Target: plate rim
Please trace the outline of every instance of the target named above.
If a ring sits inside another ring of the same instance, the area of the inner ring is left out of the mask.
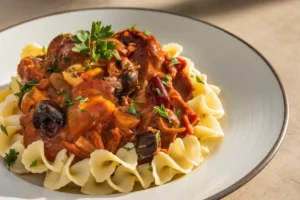
[[[285,90],[282,82],[278,74],[275,69],[270,63],[257,49],[247,42],[238,36],[218,26],[200,19],[199,19],[179,13],[156,9],[135,7],[93,7],[90,8],[69,9],[48,14],[29,19],[12,25],[7,27],[0,30],[0,34],[1,33],[19,25],[24,24],[39,19],[47,17],[66,13],[82,11],[95,10],[135,10],[162,13],[181,17],[196,21],[202,23],[219,30],[225,33],[238,40],[244,44],[252,50],[264,61],[271,71],[275,77],[279,85],[281,92],[283,100],[284,106],[284,118],[279,136],[271,149],[261,162],[255,167],[247,174],[233,184],[213,195],[206,198],[205,200],[213,200],[220,199],[230,194],[243,186],[261,172],[274,157],[278,151],[284,139],[288,125],[289,117],[289,104],[287,94]]]

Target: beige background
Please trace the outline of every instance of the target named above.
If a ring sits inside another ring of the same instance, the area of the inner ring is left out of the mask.
[[[261,52],[271,63],[279,74],[282,80],[288,94],[290,106],[290,121],[286,137],[278,153],[266,168],[256,177],[240,189],[225,198],[227,200],[239,199],[237,200],[252,199],[259,200],[280,199],[289,200],[300,199],[300,138],[299,134],[300,122],[296,120],[300,117],[300,25],[300,0],[0,0],[0,30],[12,25],[31,18],[55,12],[73,9],[93,7],[109,7],[113,6],[120,7],[141,7],[165,10],[184,14],[207,21],[223,28],[233,33],[247,41]]]

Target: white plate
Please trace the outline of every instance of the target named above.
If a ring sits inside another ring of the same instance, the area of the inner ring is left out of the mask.
[[[201,21],[173,14],[151,10],[131,9],[93,9],[65,13],[44,17],[15,26],[1,32],[0,37],[0,56],[1,64],[0,85],[8,84],[11,76],[15,76],[20,52],[26,44],[34,42],[47,45],[53,37],[61,33],[74,32],[79,29],[89,29],[92,21],[102,20],[104,24],[112,24],[115,31],[126,28],[135,22],[140,30],[146,29],[151,31],[162,44],[173,42],[181,44],[184,48],[183,55],[192,59],[200,71],[207,74],[210,82],[221,87],[222,91],[221,98],[224,104],[227,118],[224,123],[225,139],[218,152],[210,157],[199,167],[190,174],[170,183],[157,187],[127,194],[116,194],[108,196],[90,196],[52,191],[32,184],[9,172],[0,160],[0,199],[23,198],[30,199],[34,198],[61,199],[105,198],[122,200],[137,199],[150,200],[157,199],[218,199],[237,189],[248,181],[264,168],[274,155],[283,139],[288,121],[288,104],[284,90],[273,68],[254,48],[235,36],[219,28]]]

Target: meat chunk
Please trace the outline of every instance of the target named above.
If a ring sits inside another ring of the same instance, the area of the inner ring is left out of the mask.
[[[44,78],[45,77],[46,69],[45,69],[42,57],[24,57],[20,62],[18,66],[18,73],[22,80],[22,82],[26,82],[34,80],[40,80]]]
[[[122,32],[117,33],[114,37],[120,41],[127,46],[130,50],[130,55],[127,57],[134,63],[136,63],[142,67],[139,69],[140,77],[140,81],[148,80],[158,73],[161,73],[163,64],[165,60],[164,53],[161,46],[153,35],[148,36],[138,30],[134,30],[128,31],[127,30]],[[133,51],[132,46],[135,46]]]

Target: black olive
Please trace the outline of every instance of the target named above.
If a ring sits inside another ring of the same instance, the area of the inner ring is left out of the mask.
[[[42,134],[50,138],[54,137],[59,130],[65,125],[66,120],[66,116],[64,110],[55,102],[51,100],[44,100],[40,102],[39,103],[36,108],[33,115],[33,124],[36,129],[39,129]]]
[[[138,73],[137,71],[133,69],[129,69],[122,73],[120,77],[122,81],[122,94],[128,94],[128,95],[133,92],[136,88],[138,84]]]
[[[147,132],[139,134],[137,134],[135,140],[135,146],[138,157],[138,161],[140,165],[141,164],[149,162],[153,159],[154,154],[160,146],[160,138],[154,133],[150,131]]]

